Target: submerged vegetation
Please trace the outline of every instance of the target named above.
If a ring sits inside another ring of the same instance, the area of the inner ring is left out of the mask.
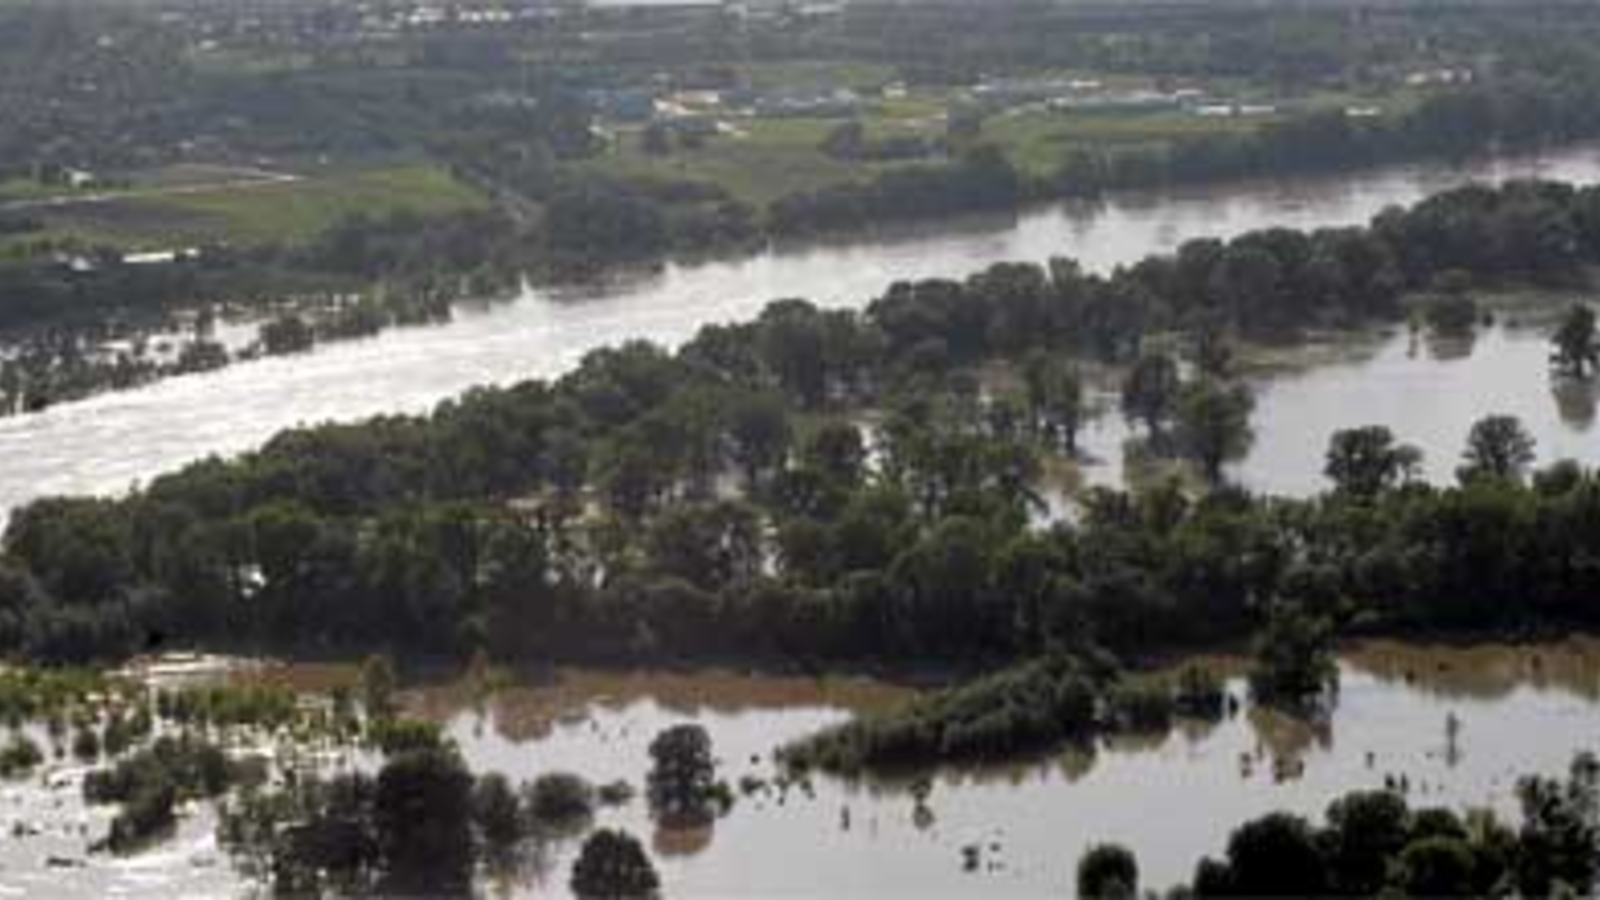
[[[1254,232],[1229,242],[1197,241],[1104,278],[1066,264],[997,266],[969,280],[897,284],[860,314],[779,301],[754,322],[708,327],[675,354],[642,343],[596,352],[560,381],[475,391],[426,415],[289,431],[237,461],[204,460],[120,500],[46,499],[14,513],[0,570],[0,643],[40,661],[118,657],[152,640],[261,649],[631,660],[663,656],[993,662],[1093,644],[1121,654],[1245,639],[1284,601],[1337,627],[1527,627],[1543,621],[1591,622],[1584,557],[1592,530],[1553,524],[1585,521],[1596,502],[1592,476],[1567,466],[1527,483],[1533,449],[1517,423],[1489,417],[1474,431],[1460,488],[1412,484],[1415,455],[1375,431],[1336,436],[1328,465],[1337,490],[1306,502],[1250,497],[1226,485],[1227,461],[1249,444],[1248,395],[1230,378],[1226,340],[1394,318],[1406,293],[1450,271],[1485,281],[1574,281],[1600,244],[1586,229],[1600,193],[1544,183],[1459,190],[1380,217],[1370,229]],[[1086,414],[1073,367],[1087,361],[1129,368],[1122,403],[1148,453],[1186,459],[1215,484],[1205,497],[1159,481],[1134,494],[1088,491],[1073,521],[1038,526],[1042,462],[1071,459],[1070,434]],[[1499,253],[1483,254],[1474,235],[1500,233]],[[1544,221],[1536,241],[1514,223]]]
[[[205,460],[120,500],[47,499],[15,513],[0,573],[0,633],[20,657],[44,661],[115,659],[151,643],[319,653],[359,652],[498,660],[730,660],[806,666],[889,662],[989,673],[784,747],[787,766],[850,773],[1011,758],[1114,732],[1159,730],[1179,717],[1223,715],[1238,702],[1199,667],[1159,682],[1122,668],[1162,654],[1256,643],[1251,689],[1259,701],[1310,713],[1332,697],[1331,642],[1344,633],[1591,627],[1600,479],[1572,463],[1534,469],[1536,449],[1517,420],[1489,415],[1472,431],[1456,486],[1419,483],[1420,456],[1380,427],[1339,432],[1328,447],[1329,492],[1303,501],[1252,496],[1228,484],[1229,462],[1248,447],[1250,399],[1234,362],[1233,342],[1398,319],[1410,297],[1446,282],[1577,284],[1600,248],[1586,224],[1600,193],[1544,183],[1452,192],[1355,230],[1253,233],[1229,242],[1201,241],[1102,278],[1071,266],[1000,265],[969,280],[897,284],[861,314],[783,300],[753,322],[709,327],[674,354],[640,343],[594,353],[562,380],[474,392],[427,415],[294,430],[236,461]],[[380,654],[362,667],[363,722],[344,699],[314,710],[273,689],[204,689],[154,697],[154,716],[196,731],[254,727],[370,747],[387,757],[382,771],[228,790],[227,844],[248,871],[292,891],[460,890],[481,863],[527,836],[582,833],[603,794],[579,777],[549,772],[526,788],[472,775],[436,728],[398,717],[395,669]],[[1044,462],[1073,463],[1076,433],[1096,410],[1082,372],[1110,371],[1141,452],[1192,467],[1203,479],[1084,491],[1066,519],[1039,514]],[[661,826],[706,825],[733,801],[704,734],[689,726],[660,737],[646,796]],[[131,846],[168,826],[180,801],[216,784],[144,762],[115,795],[124,806],[107,846]],[[109,760],[148,742],[151,711],[127,706],[73,744]],[[653,877],[623,841],[598,838],[583,879],[613,873],[642,891]],[[1527,217],[1550,224],[1551,241],[1515,245]],[[16,703],[73,691],[67,674]],[[1486,256],[1473,235],[1503,233],[1506,250]],[[1114,887],[1129,871],[1110,865],[1094,879]]]
[[[217,798],[239,783],[260,780],[265,774],[263,770],[230,761],[221,748],[204,740],[186,735],[179,737],[162,736],[148,746],[121,759],[108,768],[91,772],[82,785],[86,801],[96,804],[120,803],[120,811],[112,822],[108,835],[97,846],[122,854],[139,848],[175,825],[177,805],[188,800]]]
[[[635,787],[552,770],[524,783],[474,769],[443,723],[407,718],[394,662],[471,662],[473,700],[486,701],[503,662],[735,662],[813,672],[844,665],[950,674],[951,682],[780,747],[774,792],[757,756],[738,774],[696,722],[663,729],[640,757],[640,805],[664,858],[685,832],[706,840],[735,801],[778,805],[811,775],[913,774],[914,826],[930,827],[931,766],[1009,760],[1234,714],[1241,698],[1206,664],[1150,665],[1201,650],[1248,650],[1252,702],[1313,719],[1338,701],[1337,640],[1365,634],[1512,634],[1600,626],[1600,471],[1546,459],[1517,418],[1480,409],[1451,486],[1422,483],[1422,454],[1379,426],[1338,431],[1326,451],[1327,493],[1300,500],[1252,495],[1230,483],[1255,438],[1243,347],[1406,319],[1458,341],[1488,319],[1477,292],[1511,286],[1587,290],[1600,263],[1600,187],[1525,182],[1454,190],[1352,227],[1197,240],[1099,276],[1066,259],[892,285],[858,312],[784,298],[750,322],[708,325],[676,351],[636,342],[591,353],[566,377],[472,392],[423,415],[297,428],[236,459],[203,459],[116,499],[50,497],[13,512],[0,547],[0,657],[0,779],[62,779],[70,753],[87,803],[111,808],[94,850],[130,854],[164,839],[202,802],[221,809],[219,844],[245,874],[279,895],[468,895],[480,873],[512,871],[561,841],[578,849],[565,884],[578,897],[657,897],[664,883],[644,842],[610,825]],[[677,4],[619,11],[602,4],[490,4],[484,9],[309,3],[0,9],[0,416],[91,394],[451,317],[457,301],[644,261],[1112,191],[1545,146],[1600,136],[1600,18],[1586,9],[1113,9],[1103,4]],[[1410,806],[1402,791],[1349,793],[1319,823],[1281,812],[1247,822],[1173,896],[1541,896],[1595,892],[1600,765],[1585,755],[1564,781],[1523,780],[1521,824]],[[323,697],[257,683],[160,688],[75,668],[171,647],[313,656],[368,655],[357,683]],[[1107,415],[1122,415],[1145,479],[1048,503],[1082,463],[1079,434]],[[1575,304],[1551,333],[1550,373],[1563,385],[1586,383],[1600,365],[1594,310]],[[1134,848],[1098,843],[1075,870],[1079,896],[1133,899],[1144,887]],[[219,311],[252,318],[254,339],[220,336]],[[986,847],[969,844],[962,865],[976,872]]]
[[[1422,897],[1582,896],[1592,891],[1596,876],[1595,844],[1600,837],[1596,790],[1600,790],[1600,766],[1590,754],[1574,759],[1567,779],[1521,778],[1516,789],[1521,809],[1521,824],[1514,829],[1486,810],[1469,811],[1465,816],[1441,807],[1413,809],[1404,797],[1392,791],[1352,791],[1329,804],[1322,827],[1291,813],[1273,812],[1237,826],[1229,838],[1224,858],[1206,857],[1197,864],[1190,884],[1173,887],[1176,896],[1215,897],[1403,896]],[[1136,897],[1139,885],[1137,860],[1128,849],[1113,845],[1093,848],[1079,862],[1080,897]]]
[[[843,772],[929,765],[937,762],[1009,759],[1051,748],[1070,739],[1090,736],[1097,724],[1097,689],[1102,682],[1074,659],[1056,656],[1030,663],[912,701],[903,708],[879,716],[860,718],[805,740],[785,750],[785,760],[790,766]]]

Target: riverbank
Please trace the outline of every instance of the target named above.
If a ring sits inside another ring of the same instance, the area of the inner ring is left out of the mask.
[[[1119,210],[1136,211],[1235,196],[1294,194],[1334,190],[1349,182],[1379,182],[1437,170],[1499,180],[1525,164],[1527,175],[1563,177],[1563,173],[1544,169],[1543,159],[1586,156],[1594,145],[1582,143],[1510,156],[1471,156],[1445,164],[1402,162],[1338,173],[1229,178],[1161,187],[1110,190],[1091,199],[1038,200],[1008,212],[959,214],[936,222],[890,222],[859,229],[757,244],[745,241],[642,261],[615,262],[580,270],[523,267],[519,276],[439,272],[418,283],[369,284],[344,278],[338,287],[319,290],[290,289],[292,296],[230,312],[254,329],[291,316],[302,321],[309,339],[292,347],[295,352],[376,336],[389,328],[436,327],[463,313],[464,306],[479,308],[549,296],[568,303],[635,293],[641,286],[691,273],[772,268],[781,260],[836,256],[853,261],[882,251],[900,257],[907,248],[926,243],[940,248],[968,233],[981,240],[1010,232],[1023,242],[1024,256],[1001,251],[966,263],[970,271],[995,262],[1036,262],[1063,254],[1094,270],[1131,259],[1121,255],[1106,260],[1096,248],[1073,252],[1082,227],[1101,215],[1120,219]],[[109,334],[99,322],[68,328],[53,324],[38,335],[15,331],[0,341],[0,357],[11,356],[9,380],[0,380],[0,410],[29,416],[58,403],[80,401],[104,392],[137,389],[169,377],[208,372],[276,351],[257,337],[255,352],[246,343],[216,342],[191,322],[215,319],[217,310],[207,303],[197,308],[167,312],[156,318],[127,318]],[[855,305],[867,302],[895,278],[887,274],[877,283],[851,278],[857,297],[820,296],[785,286],[780,278],[763,278],[756,287],[770,292],[744,298],[751,303],[797,294],[819,301]],[[1032,234],[1037,225],[1059,217],[1076,224],[1059,248],[1042,245]],[[1153,251],[1175,250],[1178,239],[1166,238]],[[1291,205],[1274,224],[1288,224],[1297,214]],[[278,292],[256,285],[249,293],[270,298]],[[519,282],[520,289],[498,288],[491,282]],[[718,303],[707,303],[705,318],[716,317]],[[1358,217],[1337,224],[1366,224]],[[718,290],[730,287],[718,277]]]
[[[389,331],[367,340],[342,342],[293,358],[271,358],[54,407],[36,415],[0,420],[0,447],[14,464],[0,479],[0,505],[9,508],[36,496],[67,493],[121,493],[134,483],[207,455],[230,455],[257,447],[272,435],[297,424],[421,412],[472,387],[568,372],[590,350],[628,339],[646,339],[670,346],[686,341],[705,322],[748,320],[772,297],[799,294],[830,310],[859,305],[896,280],[966,277],[998,258],[1043,262],[1066,251],[1092,272],[1104,272],[1197,237],[1223,237],[1271,225],[1306,228],[1358,225],[1382,209],[1467,180],[1544,177],[1584,183],[1600,178],[1600,163],[1592,148],[1553,158],[1533,158],[1467,171],[1397,170],[1355,181],[1291,184],[1247,194],[1191,192],[1159,205],[1109,205],[1090,212],[1066,206],[1001,227],[966,234],[916,235],[897,241],[761,256],[744,262],[668,268],[598,289],[535,292],[486,308],[458,306],[448,326]]]

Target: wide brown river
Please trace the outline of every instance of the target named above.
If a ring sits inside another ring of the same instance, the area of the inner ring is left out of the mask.
[[[393,330],[374,338],[331,345],[305,356],[261,360],[52,408],[40,414],[0,420],[0,512],[47,493],[114,493],[190,460],[251,449],[279,430],[298,424],[423,410],[472,386],[561,374],[593,348],[637,337],[675,345],[706,323],[748,318],[773,298],[804,297],[828,306],[861,306],[897,279],[967,275],[997,261],[1071,257],[1100,272],[1201,236],[1226,236],[1266,226],[1314,227],[1365,223],[1376,211],[1470,181],[1539,177],[1585,183],[1600,180],[1600,146],[1588,145],[1544,154],[1455,166],[1418,165],[1318,179],[1252,183],[1116,198],[1104,203],[1056,205],[1016,217],[972,220],[840,243],[781,249],[735,260],[678,265],[581,289],[530,290],[514,301],[461,309],[449,325]],[[1424,409],[1434,423],[1405,437],[1420,442],[1443,472],[1471,418],[1480,412],[1512,362],[1500,359],[1493,341],[1447,376],[1397,360],[1393,347],[1293,379],[1263,383],[1258,448],[1247,468],[1257,486],[1301,494],[1315,488],[1322,444],[1304,432],[1309,421],[1318,435],[1334,427]],[[1542,418],[1536,433],[1544,443],[1593,452],[1577,427]],[[1546,391],[1523,392],[1525,379],[1516,386],[1520,403],[1539,403]],[[1466,385],[1466,393],[1443,400],[1437,392]],[[1512,348],[1519,361],[1537,348]],[[1534,364],[1524,376],[1542,376],[1543,366]]]

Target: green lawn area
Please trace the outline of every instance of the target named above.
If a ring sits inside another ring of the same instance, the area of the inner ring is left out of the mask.
[[[1270,121],[1272,117],[1210,118],[1179,110],[1163,110],[1144,112],[1053,112],[1040,110],[1021,114],[990,117],[984,124],[984,139],[999,145],[1019,168],[1041,176],[1051,174],[1072,148],[1101,148],[1109,146],[1160,146],[1186,136],[1211,133],[1240,133],[1252,130]]]
[[[840,120],[796,119],[734,120],[740,135],[720,135],[694,150],[680,149],[665,157],[652,157],[640,151],[637,132],[620,133],[614,148],[597,159],[583,164],[597,171],[621,177],[647,177],[708,182],[722,185],[745,202],[760,207],[779,197],[798,191],[870,177],[880,166],[834,160],[818,148],[829,132],[840,124]]]
[[[764,63],[748,63],[739,67],[741,75],[757,90],[778,90],[813,91],[833,88],[872,89],[896,80],[896,72],[893,66],[863,61],[799,60]]]
[[[1401,90],[1380,96],[1324,91],[1279,99],[1266,90],[1228,89],[1219,91],[1236,102],[1272,104],[1277,114],[1239,117],[1207,117],[1182,109],[1053,111],[1040,107],[1020,107],[989,116],[984,123],[982,141],[997,144],[1022,171],[1041,177],[1050,176],[1074,148],[1161,147],[1179,139],[1202,134],[1247,134],[1289,114],[1366,105],[1390,114],[1400,113],[1416,102],[1416,95]],[[858,163],[832,159],[820,151],[820,144],[840,119],[733,119],[727,120],[741,133],[716,137],[696,149],[679,149],[665,157],[650,157],[640,150],[637,130],[620,131],[610,152],[581,165],[612,176],[701,181],[721,185],[746,202],[760,208],[789,193],[869,178],[889,164]],[[912,134],[940,137],[944,132],[944,116],[954,97],[947,93],[923,91],[901,98],[876,100],[860,118],[873,138]],[[762,67],[768,78],[792,70],[800,83],[832,72],[835,84],[851,79],[850,72],[814,71],[815,64],[803,63]]]
[[[434,214],[479,207],[489,202],[478,191],[458,181],[442,168],[426,163],[401,163],[368,168],[339,169],[311,174],[298,182],[245,185],[163,196],[140,196],[137,189],[127,197],[101,203],[71,205],[39,212],[51,233],[130,248],[158,248],[220,240],[241,244],[304,243],[346,216],[360,211],[378,217],[402,210]]]
[[[33,178],[19,177],[0,181],[0,202],[38,199],[61,194],[69,189],[61,187],[43,184]]]
[[[666,157],[651,157],[640,151],[637,132],[621,132],[612,151],[583,165],[614,176],[697,180],[722,185],[746,202],[760,207],[786,194],[832,184],[864,180],[892,164],[855,163],[829,158],[818,146],[841,121],[814,119],[732,120],[742,135],[712,138],[699,149],[677,151]],[[985,121],[983,140],[999,145],[1021,169],[1042,176],[1053,172],[1073,146],[1160,144],[1186,134],[1253,129],[1267,119],[1211,119],[1177,111],[1071,114],[1041,111],[992,116]],[[937,138],[944,133],[944,104],[912,100],[880,105],[874,113],[861,117],[871,137],[880,138],[898,134],[922,134]]]

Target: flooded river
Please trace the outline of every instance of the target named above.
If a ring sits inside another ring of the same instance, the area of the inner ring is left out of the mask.
[[[1280,808],[1318,817],[1332,799],[1350,790],[1404,782],[1412,806],[1487,807],[1514,818],[1516,778],[1525,773],[1562,774],[1576,751],[1600,748],[1600,638],[1527,647],[1421,648],[1375,641],[1345,653],[1338,702],[1328,720],[1311,725],[1250,707],[1215,724],[1184,723],[1167,733],[1101,740],[1097,745],[1006,767],[948,770],[938,774],[922,809],[907,783],[815,777],[809,785],[745,795],[708,830],[658,831],[642,798],[601,811],[597,824],[622,826],[647,841],[669,897],[777,896],[803,898],[1065,895],[1079,854],[1092,843],[1115,839],[1137,851],[1146,886],[1161,888],[1188,877],[1199,855],[1220,851],[1231,829],[1247,818]],[[622,779],[640,787],[652,737],[668,726],[695,721],[710,731],[722,779],[773,778],[772,750],[791,739],[907,698],[910,690],[866,679],[759,676],[723,672],[622,674],[572,671],[481,695],[460,683],[430,683],[404,692],[407,711],[443,723],[475,771],[500,771],[517,782],[556,772],[575,772],[598,784]],[[73,778],[72,767],[59,763],[0,790],[0,896],[50,890],[61,896],[194,897],[239,894],[247,887],[215,846],[213,814],[204,806],[191,810],[173,839],[145,853],[119,860],[84,852],[105,826],[106,810],[85,812],[74,788],[51,790],[47,784]],[[562,896],[582,833],[528,845],[516,863],[489,879],[489,896]],[[339,673],[321,668],[268,673],[279,680],[326,687]],[[50,857],[88,861],[85,867],[52,868]],[[965,866],[965,847],[980,847],[976,872]],[[1243,700],[1246,688],[1234,677],[1228,688]]]
[[[1100,272],[1201,236],[1226,236],[1271,225],[1303,228],[1364,223],[1376,212],[1470,180],[1541,177],[1584,183],[1600,180],[1600,147],[1589,145],[1541,155],[1453,167],[1436,165],[1402,167],[1321,179],[1252,183],[1117,198],[1105,203],[1057,205],[1010,218],[975,220],[831,244],[779,249],[744,259],[677,265],[583,289],[529,291],[513,302],[460,309],[449,325],[393,330],[374,338],[330,345],[305,356],[265,359],[50,408],[41,414],[0,419],[0,511],[48,493],[113,493],[199,456],[240,452],[297,423],[359,418],[386,411],[421,411],[472,386],[561,374],[592,348],[638,337],[674,345],[706,323],[748,318],[773,298],[800,296],[828,306],[862,305],[896,279],[965,275],[998,261],[1071,256]],[[1365,422],[1372,409],[1277,404],[1268,392],[1257,424],[1263,434],[1257,454],[1274,455],[1274,416],[1282,409],[1286,442],[1309,416],[1321,427]],[[1260,486],[1302,490],[1303,463],[1268,464]],[[1365,391],[1384,393],[1380,409],[1410,409],[1417,393],[1373,377]],[[1467,421],[1450,420],[1450,453]],[[1296,389],[1318,385],[1314,374]]]
[[[1402,326],[1361,335],[1342,337],[1304,352],[1312,361],[1265,368],[1251,376],[1257,406],[1251,422],[1256,437],[1247,455],[1229,469],[1231,478],[1257,491],[1297,497],[1328,488],[1323,469],[1330,436],[1339,429],[1367,425],[1387,425],[1399,440],[1424,450],[1422,476],[1436,484],[1453,481],[1472,423],[1489,413],[1516,415],[1536,439],[1537,465],[1568,459],[1600,465],[1600,440],[1596,440],[1597,384],[1552,378],[1548,362],[1553,306],[1544,306],[1533,315],[1505,319],[1471,337],[1440,342]],[[1106,392],[1097,398],[1102,413],[1086,427],[1079,443],[1092,462],[1080,469],[1088,484],[1119,486],[1125,477],[1124,447],[1133,432],[1117,411],[1117,397]]]
[[[812,790],[741,798],[731,813],[703,833],[657,832],[642,801],[602,814],[602,822],[624,826],[649,841],[669,897],[892,897],[1065,895],[1079,854],[1096,841],[1117,840],[1136,850],[1147,887],[1163,888],[1190,875],[1199,855],[1221,851],[1232,828],[1249,817],[1282,808],[1318,817],[1331,799],[1351,789],[1382,787],[1387,777],[1406,781],[1412,806],[1490,807],[1514,817],[1516,777],[1531,772],[1561,774],[1577,750],[1600,748],[1600,642],[1579,641],[1536,649],[1419,649],[1369,644],[1344,657],[1339,702],[1330,720],[1317,727],[1251,708],[1215,725],[1190,724],[1167,734],[1102,741],[1091,753],[1069,752],[1012,767],[946,772],[938,777],[921,815],[908,785],[816,778]],[[640,778],[651,737],[666,726],[693,719],[710,730],[725,779],[772,775],[768,755],[774,746],[889,700],[884,688],[858,682],[828,683],[716,676],[694,679],[641,675],[615,680],[587,677],[561,687],[512,689],[480,709],[443,715],[473,765],[525,779],[552,771],[576,771],[599,781]],[[524,896],[564,891],[576,842],[545,846],[506,887]],[[982,847],[979,871],[965,872],[963,848]],[[1236,679],[1229,688],[1243,698],[1245,686]]]

